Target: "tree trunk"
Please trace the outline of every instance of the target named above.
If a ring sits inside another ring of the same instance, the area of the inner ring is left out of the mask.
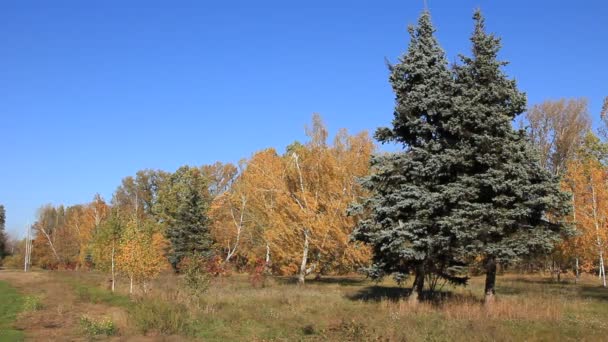
[[[594,220],[595,229],[596,235],[596,240],[598,248],[600,265],[599,276],[603,281],[603,286],[606,287],[605,271],[603,257],[603,243],[600,237],[600,222],[598,211],[598,202],[594,186],[591,186],[592,194],[592,212]]]
[[[111,263],[111,272],[112,280],[111,289],[113,293],[115,290],[115,263],[114,259],[115,253],[115,248],[116,247],[112,246]]]
[[[579,280],[580,275],[579,270],[579,259],[577,256],[575,259],[575,284],[577,284]]]
[[[270,264],[270,248],[267,242],[266,247],[266,256],[265,261],[267,268]]]
[[[47,240],[52,251],[58,263],[61,263],[61,260],[57,253],[53,243],[49,235],[45,230],[46,229],[41,228],[40,230],[41,230],[47,239]]]
[[[577,218],[576,213],[575,191],[572,191],[572,213],[574,225],[575,229],[576,229]],[[580,275],[579,264],[579,260],[578,255],[576,255],[575,260],[575,284],[578,284],[579,279]],[[578,239],[574,239],[575,247],[575,253],[579,254],[578,253]]]
[[[241,234],[243,226],[244,218],[244,212],[246,203],[246,199],[243,197],[241,197],[242,204],[240,210],[240,217],[238,223],[234,213],[232,206],[230,209],[231,214],[236,230],[236,236],[234,246],[233,248],[228,247],[228,252],[226,257],[225,262],[229,262],[232,257],[235,253],[239,244]]]
[[[607,287],[605,271],[605,267],[604,263],[603,252],[600,252],[600,271],[602,279],[603,287],[605,288]]]
[[[132,294],[133,292],[133,277],[131,274],[130,279],[130,288],[129,293]]]
[[[425,274],[424,269],[425,268],[421,265],[416,268],[415,277],[411,293],[408,299],[408,303],[411,304],[416,305],[422,297],[422,292],[424,288]]]
[[[305,283],[305,278],[307,271],[307,267],[306,269],[307,264],[309,245],[308,233],[305,229],[304,234],[304,245],[302,259],[298,280],[298,284],[300,285],[304,285]]]
[[[496,271],[497,269],[495,257],[491,256],[487,258],[485,268],[486,266],[485,294],[484,300],[486,304],[492,304],[495,299],[495,293]]]

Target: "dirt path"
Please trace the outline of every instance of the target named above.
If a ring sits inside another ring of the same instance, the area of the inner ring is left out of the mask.
[[[25,332],[26,340],[37,341],[85,341],[90,340],[79,330],[79,319],[85,314],[91,318],[98,319],[105,317],[110,317],[120,331],[126,331],[127,316],[123,309],[102,304],[85,303],[78,300],[71,287],[67,284],[45,272],[22,272],[1,270],[0,279],[6,281],[23,294],[38,296],[44,306],[39,310],[22,313],[16,322],[15,327]],[[112,338],[112,340],[126,340],[127,338],[123,336]]]

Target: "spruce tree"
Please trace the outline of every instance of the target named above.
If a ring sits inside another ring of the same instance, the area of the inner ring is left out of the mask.
[[[491,300],[495,292],[496,264],[514,261],[523,256],[550,251],[562,235],[568,233],[568,228],[560,220],[568,211],[568,196],[560,190],[559,180],[541,167],[539,160],[523,130],[515,130],[512,125],[513,119],[525,111],[526,95],[518,90],[516,83],[503,73],[502,68],[506,63],[497,59],[501,44],[498,38],[485,32],[484,20],[479,10],[474,14],[475,28],[471,37],[473,57],[461,57],[462,64],[454,68],[455,75],[454,114],[451,119],[450,130],[455,142],[452,147],[454,159],[453,170],[456,181],[449,184],[450,191],[454,196],[454,204],[446,220],[459,237],[462,256],[470,258],[482,256],[486,272],[485,294],[487,300]]]
[[[190,256],[195,257],[207,257],[211,254],[212,241],[210,231],[210,223],[207,216],[208,208],[211,200],[208,191],[207,182],[199,169],[183,166],[170,176],[168,181],[160,191],[156,210],[166,227],[165,233],[171,245],[168,255],[169,260],[175,271],[179,271],[179,265],[183,258]]]
[[[373,174],[362,180],[363,186],[373,194],[360,204],[352,206],[352,212],[366,213],[370,215],[360,220],[353,234],[354,238],[370,244],[374,250],[373,265],[368,271],[371,276],[378,278],[391,273],[399,280],[413,272],[415,276],[412,298],[416,299],[423,288],[425,276],[433,275],[458,283],[465,283],[467,278],[459,277],[452,272],[455,267],[463,264],[455,256],[456,239],[442,219],[450,209],[446,202],[445,183],[450,181],[449,168],[451,164],[448,147],[452,142],[449,124],[452,108],[453,78],[443,51],[435,39],[429,12],[424,10],[419,19],[417,26],[408,28],[411,38],[407,52],[396,65],[390,66],[390,82],[396,95],[394,117],[391,128],[381,128],[376,131],[375,138],[383,143],[394,142],[404,146],[401,152],[375,155],[372,159]]]

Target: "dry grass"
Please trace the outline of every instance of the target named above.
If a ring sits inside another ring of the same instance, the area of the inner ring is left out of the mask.
[[[570,282],[557,284],[539,276],[506,275],[498,278],[498,298],[492,307],[482,305],[481,298],[483,279],[474,277],[467,288],[448,288],[442,299],[410,305],[406,299],[407,290],[389,281],[377,285],[359,277],[326,278],[319,281],[311,281],[304,287],[299,287],[286,278],[270,279],[264,288],[253,288],[244,274],[215,280],[202,298],[195,300],[177,286],[179,278],[172,274],[165,274],[152,284],[152,292],[148,295],[136,294],[133,300],[126,300],[127,282],[119,283],[120,296],[110,295],[104,289],[108,277],[95,273],[62,272],[53,274],[56,281],[71,283],[77,298],[125,308],[127,316],[116,320],[121,332],[127,334],[146,334],[149,338],[161,340],[169,336],[179,340],[186,337],[208,341],[300,340],[315,341],[360,341],[364,340],[393,341],[527,341],[570,340],[602,341],[608,334],[608,327],[604,320],[608,315],[608,290],[598,287],[596,278],[590,277],[577,286]],[[78,291],[89,294],[79,297]]]

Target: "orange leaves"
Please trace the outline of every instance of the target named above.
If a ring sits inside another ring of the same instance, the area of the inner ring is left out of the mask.
[[[131,220],[126,226],[121,239],[120,246],[116,261],[119,270],[135,280],[143,282],[157,276],[162,270],[167,268],[167,262],[164,256],[163,252],[167,245],[166,241],[160,233],[148,230],[143,227],[139,227],[135,220]]]
[[[237,239],[238,226],[242,225],[239,254],[250,260],[264,258],[268,245],[274,269],[282,273],[295,273],[301,265],[306,239],[310,245],[309,255],[312,268],[323,272],[348,271],[369,260],[370,252],[365,246],[355,246],[349,242],[349,236],[354,226],[354,219],[346,216],[347,207],[363,192],[356,179],[369,173],[369,159],[374,147],[367,133],[351,136],[344,130],[339,132],[331,146],[327,142],[328,133],[319,116],[314,115],[312,127],[306,131],[310,139],[306,144],[294,143],[288,147],[284,155],[278,155],[274,149],[263,150],[253,155],[232,185],[228,192],[216,198],[212,207],[212,217],[215,221],[214,236],[222,248],[229,251]]]
[[[593,148],[581,153],[580,157],[567,164],[567,171],[564,178],[563,187],[572,193],[573,209],[571,219],[575,226],[577,235],[563,244],[561,248],[568,254],[581,260],[581,268],[585,271],[591,271],[596,265],[600,255],[604,255],[608,236],[608,170],[593,153]],[[587,137],[587,148],[594,146],[595,137]]]

